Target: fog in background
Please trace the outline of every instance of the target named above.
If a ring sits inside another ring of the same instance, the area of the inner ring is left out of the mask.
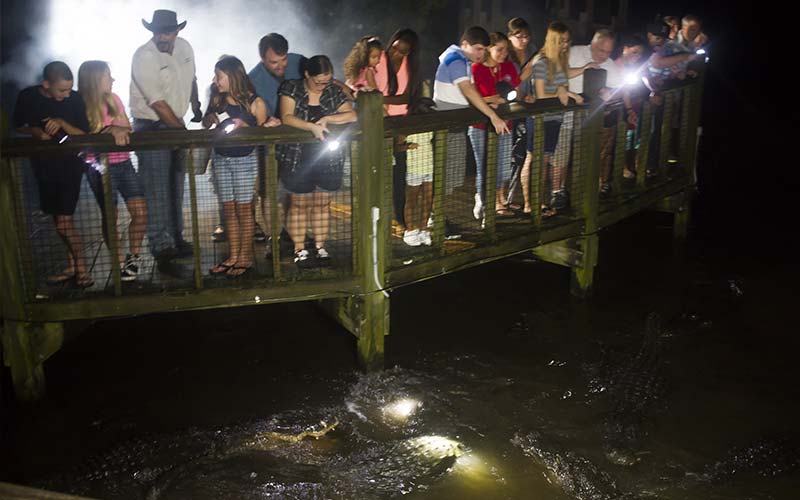
[[[395,0],[391,2],[376,0],[351,0],[340,2],[323,2],[312,0],[140,0],[133,2],[122,0],[2,0],[2,92],[0,96],[4,110],[10,113],[19,89],[39,83],[43,66],[51,60],[63,60],[71,67],[77,81],[77,71],[83,61],[97,59],[109,61],[114,82],[114,91],[127,103],[129,94],[131,61],[134,51],[153,36],[141,24],[141,19],[151,20],[155,9],[169,9],[177,12],[179,22],[188,21],[179,36],[189,41],[195,51],[200,98],[205,107],[214,64],[222,54],[239,56],[248,71],[259,62],[258,41],[268,32],[279,32],[289,40],[290,51],[306,55],[327,54],[334,63],[336,75],[342,79],[342,62],[357,39],[365,35],[376,35],[386,42],[395,30],[405,27],[413,28],[421,37],[421,63],[424,78],[431,79],[438,63],[437,57],[449,44],[456,43],[461,30],[476,19],[469,8],[475,2],[454,0]],[[503,1],[503,15],[483,23],[488,31],[505,31],[505,20],[515,15],[526,17],[534,28],[534,45],[540,46],[547,20],[539,2]]]

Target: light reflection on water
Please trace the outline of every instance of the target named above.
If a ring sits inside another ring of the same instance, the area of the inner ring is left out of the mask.
[[[758,463],[714,484],[702,478],[735,449],[782,431],[795,436],[800,415],[796,365],[784,355],[797,349],[775,307],[789,299],[771,277],[738,267],[734,279],[716,255],[693,261],[686,272],[674,274],[663,254],[641,256],[662,272],[643,276],[635,252],[618,252],[620,262],[600,261],[597,297],[589,303],[566,298],[565,271],[512,260],[405,289],[393,294],[393,335],[387,339],[388,362],[401,367],[363,376],[333,361],[351,353],[351,339],[320,318],[302,319],[281,327],[281,314],[314,316],[300,306],[233,313],[224,320],[204,315],[208,333],[173,326],[174,349],[151,361],[148,373],[118,373],[94,388],[83,378],[71,388],[76,399],[73,410],[54,408],[49,415],[100,424],[82,432],[87,451],[74,452],[76,460],[106,479],[89,482],[86,491],[102,498],[193,498],[275,498],[552,499],[587,498],[591,499],[652,498],[681,500],[790,499],[800,490],[797,471],[790,463],[799,451],[773,449],[773,457],[791,469],[773,478]],[[253,441],[253,436],[266,431],[297,433],[335,417],[341,424],[325,437],[297,442]],[[35,420],[20,432],[34,440],[20,463],[34,463],[36,431],[49,449],[68,448],[71,440]],[[437,435],[460,443],[461,453],[425,455],[415,438]],[[80,366],[73,352],[51,365],[52,373],[73,374]],[[267,339],[249,326],[255,323],[300,333]],[[661,318],[654,343],[645,342],[646,318],[655,311]],[[107,410],[88,411],[92,389],[110,402]],[[538,449],[515,446],[512,438],[536,432]],[[561,469],[588,480],[582,491],[557,474]],[[160,347],[164,336],[135,333],[130,338]],[[609,449],[634,458],[627,466],[608,461]],[[74,476],[59,483],[59,489],[80,492]],[[164,430],[146,419],[152,414],[172,422]],[[143,436],[144,447],[135,447],[122,437]],[[398,419],[387,408],[400,402],[403,415]],[[134,329],[147,332],[147,319],[140,319]],[[192,356],[176,357],[189,344]],[[501,288],[502,298],[482,292]],[[224,366],[205,375],[216,361]],[[124,473],[119,462],[134,462]],[[313,358],[317,349],[329,356]]]

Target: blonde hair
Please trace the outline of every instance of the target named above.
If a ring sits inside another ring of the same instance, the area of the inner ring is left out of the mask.
[[[567,25],[559,21],[554,21],[548,26],[545,41],[537,56],[546,58],[548,69],[548,83],[553,83],[555,79],[555,74],[560,71],[567,73],[569,66],[569,50],[562,53],[559,48],[561,37],[566,34],[570,34],[570,30]]]
[[[353,47],[344,62],[344,73],[346,78],[353,81],[357,80],[362,69],[368,66],[370,54],[373,49],[383,50],[382,44],[377,37],[369,36],[365,36],[360,39]]]
[[[106,71],[110,71],[108,64],[104,61],[93,60],[82,63],[78,73],[78,91],[84,101],[91,133],[98,133],[104,128],[103,121],[103,110],[107,109],[108,114],[114,121],[123,116],[123,110],[119,109],[112,93],[100,91],[100,82]]]

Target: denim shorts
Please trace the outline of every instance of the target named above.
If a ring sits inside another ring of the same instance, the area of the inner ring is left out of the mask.
[[[214,178],[218,196],[221,202],[236,202],[241,204],[253,202],[256,179],[258,171],[257,166],[257,156],[255,150],[248,155],[241,157],[227,157],[215,153],[213,157]]]
[[[110,178],[112,189],[112,198],[114,206],[118,203],[118,192],[126,202],[131,199],[145,196],[142,182],[138,174],[135,170],[130,160],[126,160],[118,163],[112,163],[108,165],[108,171]],[[96,198],[102,209],[104,209],[102,175],[93,168],[88,168],[86,173],[89,184]]]

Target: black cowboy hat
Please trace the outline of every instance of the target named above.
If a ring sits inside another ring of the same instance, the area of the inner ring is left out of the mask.
[[[142,23],[146,29],[154,33],[165,33],[183,29],[186,24],[186,20],[178,25],[176,12],[168,10],[155,10],[153,14],[152,22],[148,23],[145,19],[142,19]]]

